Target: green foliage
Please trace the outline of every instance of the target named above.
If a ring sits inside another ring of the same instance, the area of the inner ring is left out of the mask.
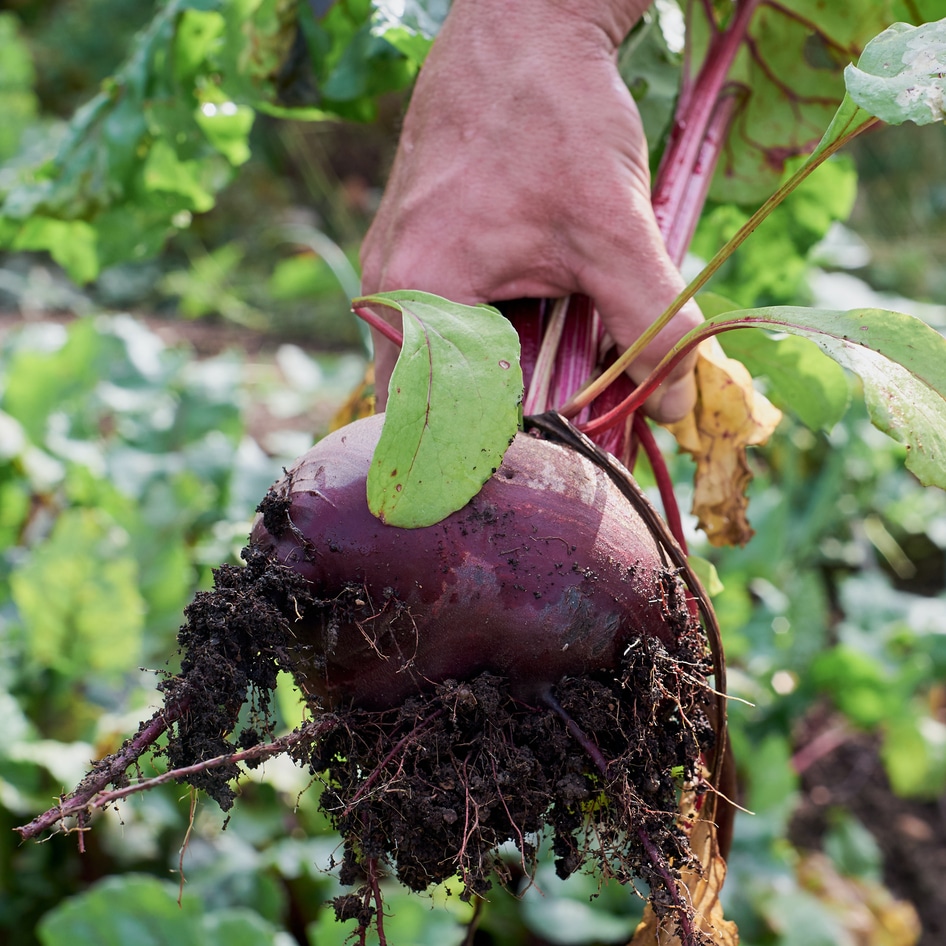
[[[794,302],[805,296],[810,252],[825,236],[833,223],[847,219],[854,205],[857,189],[857,174],[851,161],[843,157],[828,162],[798,186],[784,202],[778,206],[753,234],[732,256],[714,278],[713,290],[747,307]],[[749,213],[737,203],[723,203],[709,206],[702,217],[691,245],[692,253],[709,260],[749,219]],[[801,162],[793,161],[787,164],[785,180]]]
[[[65,902],[44,917],[38,931],[42,946],[126,946],[129,942],[159,946],[278,946],[279,938],[276,930],[252,910],[236,908],[204,913],[196,896],[182,898],[174,885],[151,877],[129,874],[104,880],[85,893]]]
[[[852,65],[845,70],[845,81],[849,95],[859,106],[887,123],[898,124],[908,120],[920,125],[942,121],[946,116],[944,108],[946,57],[946,19],[913,27],[902,22],[892,25],[868,44],[856,67]]]
[[[864,396],[874,425],[907,446],[906,464],[924,484],[946,487],[946,468],[943,464],[946,447],[946,339],[917,318],[886,310],[858,309],[842,312],[786,306],[730,311],[708,317],[702,325],[692,331],[677,347],[683,350],[690,341],[733,329],[760,326],[811,339],[838,363],[859,376],[864,388]]]
[[[344,942],[349,932],[324,904],[341,890],[330,864],[338,843],[316,810],[308,771],[272,763],[248,778],[226,833],[217,812],[199,802],[183,865],[186,881],[181,908],[167,874],[178,870],[191,805],[177,785],[148,793],[97,820],[80,857],[74,835],[18,846],[12,831],[84,775],[89,760],[115,748],[154,702],[156,676],[137,667],[166,668],[183,608],[215,564],[236,558],[255,504],[307,432],[298,433],[285,455],[265,456],[246,432],[262,402],[311,410],[311,427],[327,423],[324,389],[349,387],[353,376],[293,349],[282,350],[273,373],[247,397],[240,361],[231,355],[198,361],[128,318],[94,316],[68,325],[30,324],[0,339],[0,705],[7,736],[0,748],[0,939],[14,946],[125,942],[276,944]],[[852,382],[812,342],[744,330],[723,335],[724,347],[750,362],[771,397],[790,413],[775,443],[753,454],[752,516],[758,535],[748,548],[722,551],[693,545],[723,581],[714,601],[724,630],[733,693],[755,705],[731,704],[733,736],[750,816],[740,816],[725,903],[747,943],[763,946],[846,942],[840,916],[800,884],[788,832],[802,789],[791,762],[806,746],[799,722],[827,712],[833,726],[867,731],[878,739],[886,772],[897,793],[935,799],[946,789],[946,735],[941,710],[946,512],[941,492],[924,490],[903,471],[904,447],[876,433],[858,396],[844,415]],[[377,96],[408,84],[444,14],[445,4],[341,2],[319,20],[305,3],[298,10],[308,49],[296,59],[282,4],[202,1],[164,6],[132,56],[38,163],[25,151],[0,171],[0,240],[9,247],[49,249],[77,278],[91,278],[110,262],[146,257],[203,210],[228,199],[258,225],[256,167],[246,156],[273,144],[258,115],[373,117]],[[758,72],[764,57],[738,66],[759,99],[741,111],[730,168],[744,169],[701,224],[697,248],[707,256],[744,221],[758,164],[800,142],[779,137],[794,106],[802,107],[808,145],[820,132],[809,92],[842,94],[821,64],[839,65],[875,18],[942,17],[942,1],[857,5],[801,3],[769,5],[754,37],[769,51],[786,27],[784,9],[816,13],[829,43],[804,43],[792,26],[774,78]],[[804,303],[809,251],[853,202],[853,173],[846,162],[831,162],[804,184],[713,284],[741,306]],[[625,941],[640,905],[623,887],[580,876],[561,884],[545,864],[521,902],[497,889],[484,910],[477,938],[492,943]],[[193,316],[224,309],[229,320],[263,324],[266,300],[247,288],[258,245],[204,237],[218,224],[208,217],[186,249],[192,266],[174,263],[162,286]],[[331,318],[338,323],[357,233],[282,260],[259,281],[278,300],[331,298]],[[470,908],[391,887],[386,889],[391,942],[462,943]],[[678,61],[653,27],[624,62],[652,139],[665,132]],[[20,119],[35,109],[25,44],[9,13],[0,16],[0,100],[8,117],[0,141],[19,139],[33,149],[42,130]],[[881,865],[868,829],[840,810],[832,812],[824,848],[844,875],[875,880]],[[299,702],[285,685],[277,695],[284,726],[298,722]],[[851,101],[839,134],[867,115]],[[108,31],[91,28],[79,48],[106,43]],[[894,381],[887,370],[866,366],[884,392]],[[245,195],[222,190],[242,166]],[[917,355],[946,365],[924,335]],[[99,17],[58,18],[44,33]],[[675,461],[676,479],[690,478],[687,460]],[[887,398],[872,395],[875,413]]]
[[[791,0],[777,4],[761,4],[750,23],[751,46],[743,46],[729,75],[739,99],[736,123],[713,183],[711,198],[719,202],[755,205],[775,190],[787,159],[808,152],[819,139],[845,93],[842,72],[869,40],[895,19],[891,2],[864,3],[854,0],[826,3],[821,0]],[[710,43],[714,27],[705,20],[705,5],[692,3],[689,36],[694,55],[694,73],[705,57],[713,56]],[[921,14],[930,19],[946,16],[946,2],[928,2]],[[912,5],[898,4],[897,16],[911,20],[918,12]],[[721,19],[731,14],[732,3],[722,3]]]
[[[94,97],[75,114],[58,143],[50,139],[43,162],[25,162],[13,180],[0,180],[0,246],[15,250],[47,250],[77,283],[92,281],[106,266],[154,257],[172,234],[190,225],[193,215],[207,212],[250,155],[249,138],[257,112],[304,119],[323,119],[333,116],[371,120],[377,96],[409,85],[419,61],[404,54],[384,38],[385,26],[373,27],[371,3],[352,0],[334,4],[322,21],[315,21],[308,5],[297,0],[169,0],[134,41],[127,60]],[[12,20],[6,17],[0,41],[10,47],[10,72],[21,112],[29,102],[29,66],[12,33]],[[16,123],[5,133],[19,136]]]
[[[519,357],[519,338],[513,326],[492,307],[459,305],[426,293],[401,291],[355,299],[356,306],[385,306],[401,311],[404,342],[391,379],[383,429],[368,475],[368,503],[372,513],[388,524],[411,528],[434,524],[467,504],[498,467],[519,426],[523,383]]]
[[[35,76],[32,61],[23,41],[16,18],[11,13],[1,13],[0,18],[0,114],[4,115],[3,125],[0,129],[0,163],[6,161],[16,152],[24,131],[35,119],[38,110],[33,88]]]

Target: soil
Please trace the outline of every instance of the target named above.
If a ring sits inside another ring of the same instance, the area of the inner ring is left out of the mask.
[[[382,712],[336,706],[318,739],[299,739],[289,754],[325,781],[321,804],[343,837],[340,879],[356,889],[334,902],[339,920],[355,920],[357,941],[384,916],[377,881],[388,871],[412,891],[458,876],[462,899],[482,898],[493,884],[534,871],[536,834],[551,831],[558,873],[564,877],[585,866],[626,883],[643,882],[658,913],[678,918],[685,932],[690,920],[676,883],[681,868],[694,865],[685,824],[679,824],[679,795],[684,787],[703,793],[702,761],[713,750],[714,734],[708,713],[715,700],[705,681],[711,670],[705,637],[698,624],[687,621],[671,652],[654,637],[628,647],[619,667],[607,674],[563,679],[533,706],[514,698],[504,678],[485,673],[469,681],[450,681]],[[271,739],[270,700],[279,670],[293,670],[291,623],[309,607],[331,608],[334,602],[314,599],[302,579],[258,550],[246,549],[246,567],[217,569],[215,590],[199,594],[189,608],[179,638],[183,654],[181,673],[163,682],[166,702],[189,708],[170,735],[167,752],[171,767],[187,766]],[[188,780],[214,797],[225,811],[233,804],[236,765],[201,770]],[[511,841],[521,862],[511,868],[497,851]],[[696,933],[682,938],[690,946],[703,942]]]
[[[873,835],[882,854],[885,883],[895,895],[912,903],[920,919],[922,931],[918,946],[942,946],[946,937],[946,797],[928,801],[899,798],[893,793],[880,757],[878,739],[872,735],[855,733],[847,736],[842,743],[807,766],[802,774],[803,798],[791,827],[791,840],[802,849],[819,850],[833,810],[841,808],[853,814]],[[814,731],[805,736],[808,743],[833,723],[829,719],[808,720]]]

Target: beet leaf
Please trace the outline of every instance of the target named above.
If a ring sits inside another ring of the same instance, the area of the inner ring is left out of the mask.
[[[942,121],[946,118],[946,19],[916,27],[903,23],[895,23],[869,43],[856,66],[850,64],[845,71],[845,81],[849,96],[859,106],[887,123],[894,124],[911,121],[919,125]]]
[[[403,346],[391,379],[383,431],[373,459],[367,485],[368,503],[373,514],[389,525],[413,528],[431,525],[464,506],[493,474],[518,428],[523,384],[519,356],[519,339],[513,326],[496,310],[487,306],[465,306],[420,291],[398,291],[355,299],[355,306],[385,306],[402,312]]]
[[[914,317],[882,309],[859,309],[843,312],[786,306],[741,310],[714,316],[683,339],[676,349],[678,355],[705,337],[739,328],[764,328],[809,338],[836,361],[861,377],[865,398],[874,425],[907,447],[906,464],[924,485],[946,486],[946,338]]]

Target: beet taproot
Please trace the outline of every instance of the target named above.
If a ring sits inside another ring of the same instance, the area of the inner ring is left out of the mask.
[[[434,526],[412,529],[386,526],[368,511],[365,481],[384,418],[375,414],[328,436],[300,458],[268,494],[252,530],[251,545],[305,578],[322,607],[309,608],[293,628],[303,656],[294,667],[297,683],[331,707],[343,703],[377,709],[399,705],[407,696],[449,679],[469,679],[484,670],[505,676],[518,696],[533,698],[565,676],[616,668],[624,648],[643,638],[656,637],[669,646],[680,632],[679,610],[668,606],[675,578],[659,542],[601,468],[569,448],[522,433],[516,436],[502,463],[469,504]]]
[[[456,877],[462,899],[482,898],[496,881],[512,889],[535,869],[541,837],[548,839],[560,877],[592,864],[601,879],[643,883],[654,911],[684,946],[706,946],[713,941],[681,878],[702,869],[688,838],[698,810],[707,824],[719,815],[714,789],[720,786],[725,747],[725,672],[713,610],[675,541],[623,468],[554,412],[526,419],[530,428],[557,442],[518,433],[499,468],[469,504],[434,526],[407,530],[383,524],[368,509],[365,480],[384,418],[361,420],[327,437],[292,466],[262,500],[241,567],[224,565],[214,571],[214,588],[194,596],[178,636],[182,667],[159,684],[166,704],[119,753],[100,762],[74,794],[81,825],[90,792],[115,783],[162,731],[168,734],[162,753],[173,776],[204,791],[228,811],[234,803],[242,768],[284,753],[322,783],[318,804],[342,837],[339,880],[356,888],[333,903],[339,920],[356,920],[355,940],[364,944],[371,925],[384,945],[381,878],[391,871],[412,891]],[[291,733],[276,737],[272,698],[281,674],[290,675],[307,696],[307,719]],[[47,825],[63,817],[62,805],[36,821]],[[510,843],[519,851],[519,866],[508,857]]]

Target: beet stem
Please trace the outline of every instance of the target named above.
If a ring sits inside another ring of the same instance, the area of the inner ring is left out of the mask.
[[[356,315],[394,344],[400,348],[403,344],[403,336],[398,330],[382,319],[374,314],[371,310],[364,306],[360,306],[354,305],[353,310]]]
[[[662,454],[647,421],[639,411],[633,414],[633,429],[645,453],[654,475],[669,528],[684,554],[688,555],[688,550],[679,509],[676,499],[671,478]]]

